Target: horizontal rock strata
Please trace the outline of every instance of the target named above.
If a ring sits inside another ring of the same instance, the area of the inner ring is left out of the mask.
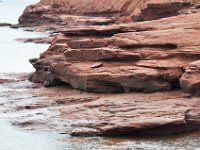
[[[195,12],[199,5],[199,0],[147,0],[102,0],[97,2],[96,0],[60,0],[41,0],[38,4],[27,7],[23,14],[19,19],[21,25],[30,27],[34,27],[40,26],[39,30],[56,30],[62,27],[66,27],[88,25],[106,25],[118,22],[144,21],[158,19],[166,17],[175,16],[179,14],[186,14],[191,12]]]
[[[200,101],[200,97],[189,97],[191,98],[184,97],[181,90],[159,92],[153,93],[143,93],[139,92],[120,94],[105,93],[101,94],[97,93],[91,93],[73,90],[64,86],[60,86],[49,88],[42,88],[41,85],[28,83],[24,75],[15,76],[17,81],[8,81],[4,80],[4,84],[0,84],[0,88],[4,89],[0,94],[3,106],[6,114],[15,112],[15,116],[18,116],[11,121],[16,123],[14,124],[29,130],[37,129],[44,130],[55,129],[59,131],[59,133],[68,133],[74,136],[103,136],[149,134],[166,134],[181,133],[187,131],[198,130],[200,125],[200,108],[199,110]],[[48,110],[57,111],[53,113],[48,112]],[[31,115],[24,115],[25,113]],[[24,90],[25,88],[29,90]]]
[[[22,26],[33,26],[40,30],[53,30],[56,35],[52,41],[48,50],[41,54],[39,58],[29,60],[36,70],[30,77],[30,80],[37,83],[42,83],[47,87],[66,84],[75,89],[91,92],[104,93],[122,93],[120,94],[111,94],[109,98],[106,94],[97,94],[101,98],[81,104],[67,106],[61,110],[64,118],[72,120],[71,129],[71,135],[104,135],[127,134],[164,134],[177,133],[190,130],[199,129],[199,97],[188,97],[194,95],[199,95],[200,87],[200,74],[199,70],[200,50],[200,21],[199,0],[174,0],[170,1],[166,0],[148,1],[109,0],[97,2],[92,0],[84,1],[64,1],[60,0],[52,1],[41,0],[41,2],[33,6],[27,8],[19,20]],[[183,98],[182,91],[176,89],[181,89],[187,95]],[[131,92],[142,92],[140,93],[129,93]]]
[[[177,92],[165,93],[147,94],[143,94],[139,93],[120,95],[108,96],[99,99],[95,101],[86,103],[82,105],[77,105],[64,108],[61,111],[63,115],[66,119],[73,120],[71,127],[70,134],[74,136],[82,136],[111,135],[127,135],[150,134],[167,134],[180,133],[184,131],[189,131],[199,129],[199,98],[194,98],[190,99],[181,97],[181,93]]]
[[[35,74],[33,77],[32,81],[37,82],[43,82],[47,86],[58,85],[53,81],[68,83],[74,88],[94,92],[123,92],[138,91],[151,92],[167,90],[171,90],[176,88],[180,88],[179,82],[187,67],[194,61],[199,60],[200,56],[199,50],[200,46],[199,40],[200,34],[199,30],[200,28],[198,18],[200,17],[200,13],[192,13],[194,14],[183,15],[147,22],[124,24],[105,26],[97,26],[68,29],[62,28],[59,35],[54,39],[49,49],[41,55],[40,59],[32,63],[36,70]],[[34,79],[38,76],[39,74],[39,79]],[[94,67],[95,64],[101,64],[96,66]],[[47,78],[44,74],[48,74]]]

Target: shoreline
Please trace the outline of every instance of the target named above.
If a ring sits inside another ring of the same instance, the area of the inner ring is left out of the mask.
[[[44,123],[40,123],[38,119],[28,121],[15,123],[16,125],[28,130],[36,127],[35,130],[38,130],[37,126],[42,129],[44,124],[46,129],[48,125],[53,127],[53,130],[60,128],[59,132],[73,135],[74,136],[94,136],[99,135],[106,136],[131,135],[129,130],[128,135],[124,131],[120,134],[120,130],[112,132],[116,128],[111,124],[116,124],[120,118],[124,122],[119,121],[119,126],[123,127],[123,123],[125,124],[124,129],[128,128],[128,124],[134,123],[138,129],[132,128],[134,135],[157,135],[161,134],[166,135],[181,132],[181,124],[184,124],[183,132],[188,131],[192,131],[198,129],[198,123],[194,120],[190,123],[190,117],[192,118],[196,113],[198,106],[198,97],[184,98],[183,94],[180,90],[168,92],[161,92],[145,94],[141,93],[113,94],[106,94],[90,93],[74,90],[69,86],[65,85],[51,88],[43,88],[41,84],[32,83],[27,81],[27,74],[19,74],[19,77],[15,76],[16,80],[3,80],[4,82],[0,85],[6,89],[10,88],[9,92],[2,92],[3,96],[8,98],[12,95],[21,102],[13,108],[19,111],[36,111],[36,114],[43,115],[38,112],[41,109],[45,109],[49,110],[48,117],[51,113],[53,118],[46,118]],[[139,129],[148,126],[147,130],[141,130]],[[108,121],[109,118],[109,125],[103,121]],[[157,123],[153,121],[154,115]],[[131,122],[130,115],[134,118]],[[24,104],[24,100],[30,102]],[[169,126],[162,126],[167,123]],[[147,100],[151,98],[151,103]],[[103,130],[98,130],[101,128],[106,128]],[[187,120],[188,128],[185,123]],[[93,117],[92,121],[88,121]],[[177,123],[177,127],[173,126]],[[152,129],[148,129],[152,125]],[[171,122],[173,127],[170,127]],[[20,96],[24,94],[23,98]],[[157,97],[163,97],[161,99]],[[31,101],[27,100],[31,98]],[[114,117],[118,115],[118,118]],[[148,120],[147,116],[150,116]],[[155,127],[155,130],[151,130]],[[107,125],[111,128],[106,127]]]
[[[196,47],[198,36],[197,19],[200,14],[196,3],[188,2],[173,3],[171,2],[161,4],[166,6],[166,12],[168,5],[180,13],[170,16],[166,16],[146,21],[122,24],[114,24],[116,23],[98,25],[94,22],[98,21],[99,16],[94,16],[91,22],[91,16],[84,15],[81,26],[74,27],[80,20],[76,13],[68,21],[68,16],[61,18],[67,13],[60,10],[60,18],[56,20],[54,9],[55,2],[47,5],[45,0],[26,8],[19,20],[19,25],[30,27],[28,17],[32,17],[33,21],[32,27],[38,28],[35,31],[52,30],[60,31],[51,41],[49,49],[40,55],[39,59],[30,59],[30,62],[36,70],[30,77],[29,80],[35,83],[43,83],[47,88],[64,84],[75,89],[88,92],[100,93],[105,95],[109,93],[126,93],[119,95],[118,99],[125,99],[125,103],[129,103],[130,108],[125,105],[114,104],[115,110],[113,115],[109,110],[109,103],[115,103],[111,98],[105,100],[101,98],[98,100],[94,99],[93,103],[88,102],[86,106],[80,103],[80,111],[73,106],[71,112],[75,111],[73,120],[78,121],[71,125],[72,130],[68,132],[72,135],[92,135],[127,134],[137,134],[144,133],[149,134],[153,133],[158,134],[163,134],[178,133],[193,129],[199,129],[198,110],[195,106],[199,104],[198,71],[199,65],[198,44]],[[142,108],[146,105],[146,101],[140,100],[136,106],[131,104],[140,97],[148,97],[152,100],[148,102],[150,106],[146,108],[149,114],[133,116],[137,112],[145,113]],[[78,120],[79,113],[84,110],[85,112],[84,119],[80,124]],[[85,106],[93,108],[94,104],[98,111],[94,114],[86,109]],[[154,94],[157,94],[160,107],[157,108],[157,101],[153,104],[155,99]],[[163,99],[163,97],[170,97],[174,92],[179,96],[170,98]],[[143,11],[151,11],[151,7],[148,4]],[[116,117],[117,121],[108,120],[108,116]],[[67,119],[68,115],[68,111],[62,111],[63,115]],[[152,2],[152,5],[159,9],[160,5]],[[188,14],[184,12],[195,9],[195,12]],[[183,24],[184,19],[188,19],[188,23]],[[105,107],[105,111],[101,111],[101,105]],[[130,114],[134,119],[125,117]],[[58,8],[63,8],[57,1]],[[137,97],[135,92],[141,92]],[[118,116],[119,113],[125,113],[126,114]],[[162,108],[160,108],[166,105],[166,110]],[[194,37],[192,40],[186,37]],[[185,49],[192,49],[186,52]],[[62,23],[67,20],[67,24]],[[177,42],[177,38],[182,39]],[[184,30],[185,25],[188,29]],[[37,22],[40,17],[41,21]],[[45,40],[39,39],[40,42]],[[190,78],[194,78],[191,82]],[[190,103],[186,101],[190,99]],[[180,89],[184,90],[181,93]],[[154,110],[153,105],[156,105]],[[31,39],[28,41],[35,41]],[[68,102],[61,102],[64,104]]]
[[[188,140],[187,137],[193,137],[195,140],[195,134],[198,138],[199,131],[189,132],[180,134],[164,135],[139,135],[130,136],[124,135],[94,136],[94,131],[93,134],[88,135],[89,132],[82,133],[82,138],[79,131],[79,136],[69,136],[68,133],[72,131],[70,124],[82,123],[88,123],[82,119],[91,116],[89,116],[84,112],[90,109],[90,112],[96,112],[95,108],[98,108],[97,104],[102,107],[99,109],[105,113],[107,104],[112,115],[115,111],[113,110],[118,108],[120,113],[125,113],[123,108],[129,107],[131,110],[132,104],[126,100],[129,96],[126,94],[103,94],[87,93],[71,89],[71,88],[63,86],[63,87],[44,88],[39,84],[34,84],[27,81],[27,74],[25,74],[15,76],[16,80],[5,83],[0,85],[4,87],[4,91],[1,92],[0,96],[5,98],[5,103],[1,100],[0,108],[4,108],[3,112],[5,116],[12,125],[20,130],[24,130],[27,132],[32,131],[37,133],[41,132],[61,134],[65,143],[69,148],[68,144],[75,145],[70,148],[79,147],[80,150],[85,148],[79,144],[83,143],[87,147],[92,147],[93,149],[100,148],[115,150],[119,148],[129,148],[133,147],[143,148],[142,145],[147,144],[149,149],[152,149],[156,145],[161,148],[172,148],[177,147],[174,144],[168,145],[171,140],[180,143]],[[171,94],[171,98],[176,97],[180,91],[172,92],[168,93],[167,101],[171,101],[173,105],[174,100],[169,97]],[[122,105],[123,101],[117,99],[124,98],[126,107],[115,107]],[[158,97],[159,93],[150,94],[152,99]],[[180,104],[177,104],[177,107],[182,107],[184,101],[180,100]],[[136,97],[141,98],[141,93],[133,93]],[[81,110],[81,115],[79,112],[76,119],[74,115],[77,111]],[[150,96],[146,96],[146,100],[144,99],[147,103],[150,98]],[[114,121],[111,116],[107,116],[113,121]],[[99,105],[98,100],[103,103]],[[143,110],[147,111],[144,107],[142,104]],[[137,100],[133,103],[141,102]],[[150,108],[148,103],[146,108]],[[157,141],[162,141],[162,145]],[[144,141],[148,140],[151,144]],[[138,107],[135,111],[140,110]],[[157,98],[155,102],[159,102]],[[106,102],[110,100],[110,104]],[[160,107],[156,103],[155,106]],[[167,107],[167,103],[163,106]],[[106,103],[103,102],[105,98]],[[15,116],[15,119],[12,117]]]
[[[130,147],[130,141],[129,137],[147,136],[144,141],[152,136],[157,139],[161,139],[169,137],[169,135],[181,137],[188,134],[199,133],[200,122],[199,118],[200,111],[199,106],[200,102],[199,91],[199,63],[200,55],[198,51],[199,23],[198,19],[200,12],[195,8],[196,12],[192,13],[181,13],[173,16],[160,18],[153,18],[158,16],[151,15],[152,20],[145,20],[146,17],[139,14],[145,21],[137,22],[114,22],[110,16],[99,16],[102,12],[90,16],[79,14],[63,14],[59,16],[61,20],[57,20],[55,16],[55,12],[45,5],[39,3],[27,8],[21,18],[24,22],[22,26],[20,24],[13,27],[21,26],[25,31],[54,31],[58,34],[49,37],[27,38],[16,39],[17,41],[39,43],[50,43],[50,47],[46,51],[42,53],[38,59],[30,59],[31,64],[35,67],[36,71],[29,78],[32,82],[29,82],[27,74],[13,74],[14,79],[5,79],[0,77],[1,99],[0,105],[2,113],[10,117],[13,125],[26,130],[54,132],[67,135],[66,140],[75,144],[87,141],[85,145],[90,146],[90,140],[101,147],[112,144],[118,148],[123,145],[118,146],[115,141],[122,140],[125,136],[125,148]],[[23,20],[23,16],[27,17],[39,11],[40,16],[33,19],[43,18],[42,23],[38,25],[37,19],[33,21],[33,28],[30,30],[28,23],[31,20]],[[181,3],[181,11],[193,10],[193,8]],[[147,7],[143,13],[153,7],[160,8],[160,4],[158,5],[153,3],[151,7]],[[120,18],[116,15],[118,21],[127,20],[131,18]],[[0,26],[13,26],[10,24],[0,23]],[[157,138],[159,134],[163,138]],[[58,8],[62,8],[59,4]]]

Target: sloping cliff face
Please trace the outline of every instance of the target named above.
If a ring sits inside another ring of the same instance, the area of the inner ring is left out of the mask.
[[[115,24],[104,26],[79,26],[72,28],[65,27],[59,28],[59,33],[53,41],[49,49],[40,56],[40,59],[32,60],[30,61],[36,69],[36,71],[30,79],[35,82],[39,82],[44,83],[45,86],[51,86],[59,84],[63,82],[70,84],[73,88],[93,92],[129,92],[133,91],[152,92],[177,89],[181,86],[186,93],[193,93],[197,94],[199,89],[199,81],[196,77],[194,83],[187,81],[185,81],[194,75],[183,75],[184,73],[188,73],[189,64],[200,59],[200,55],[199,50],[200,46],[199,41],[200,34],[199,29],[199,20],[200,14],[197,6],[191,8],[194,10],[188,14],[182,14],[172,17],[149,21],[121,24]]]
[[[199,109],[197,108],[200,101],[199,96],[190,98],[190,103],[188,102],[189,98],[182,96],[183,92],[190,95],[200,95],[200,44],[199,40],[200,34],[200,1],[182,0],[132,1],[110,0],[95,2],[92,0],[83,1],[83,0],[78,1],[64,0],[50,1],[42,0],[41,2],[33,6],[28,7],[20,18],[19,23],[24,26],[36,27],[39,30],[56,30],[57,34],[53,40],[48,50],[41,54],[39,58],[30,60],[36,70],[30,77],[30,81],[41,83],[48,87],[63,84],[68,84],[76,89],[90,92],[109,93],[130,93],[128,94],[114,94],[108,98],[102,97],[98,100],[77,105],[68,107],[62,112],[64,116],[70,120],[75,120],[71,134],[78,135],[126,134],[131,131],[132,134],[139,133],[147,133],[164,134],[175,133],[199,128]],[[155,94],[147,94],[147,92],[159,92]],[[142,92],[139,94],[129,92]],[[84,120],[80,122],[81,118],[87,118]],[[176,89],[183,89],[177,92]],[[116,99],[111,98],[116,96]]]
[[[199,1],[200,0],[138,0],[101,0],[99,1],[93,0],[41,0],[38,4],[27,7],[23,15],[19,19],[19,23],[24,26],[37,26],[48,25],[49,29],[55,29],[60,26],[64,26],[91,25],[102,25],[114,23],[118,22],[127,22],[138,21],[153,20],[166,17],[174,16],[183,13],[188,13],[187,9],[192,7],[196,7]]]

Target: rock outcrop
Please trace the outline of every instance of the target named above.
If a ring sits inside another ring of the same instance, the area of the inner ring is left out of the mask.
[[[158,134],[167,134],[180,133],[185,131],[198,130],[200,125],[199,118],[199,97],[189,99],[187,98],[183,98],[179,92],[175,91],[176,92],[168,92],[149,94],[133,93],[135,94],[109,95],[102,97],[95,101],[89,102],[82,105],[78,104],[77,105],[68,107],[66,106],[61,110],[62,114],[66,119],[73,120],[71,127],[70,134],[74,136],[89,136],[104,135],[108,136],[119,135]]]
[[[105,93],[101,94],[97,93],[91,93],[73,90],[64,86],[60,86],[49,88],[42,88],[40,84],[35,84],[29,83],[26,79],[28,75],[24,74],[14,75],[13,74],[9,76],[15,77],[15,80],[8,80],[4,79],[0,80],[0,88],[3,89],[0,94],[1,100],[1,107],[0,111],[3,111],[3,114],[10,117],[14,114],[14,118],[12,117],[12,122],[13,124],[29,130],[39,129],[39,131],[43,130],[48,131],[53,129],[61,133],[69,133],[74,136],[97,136],[101,135],[105,136],[122,135],[149,134],[166,134],[179,133],[187,131],[198,130],[200,125],[200,108],[199,110],[200,101],[200,97],[192,97],[188,98],[184,97],[181,90],[152,93],[143,93],[139,92],[122,94]],[[49,112],[50,110],[55,112]]]
[[[182,77],[180,81],[181,86],[184,92],[190,94],[200,95],[200,61],[195,61],[193,62],[187,67],[185,72]]]
[[[92,92],[127,92],[136,91],[151,92],[175,89],[180,87],[179,82],[189,64],[200,59],[200,55],[199,51],[200,45],[199,40],[200,34],[199,30],[200,28],[198,19],[200,16],[200,12],[184,15],[183,15],[152,21],[125,24],[102,26],[83,27],[70,29],[62,28],[59,35],[54,40],[48,50],[42,54],[40,59],[32,63],[36,70],[35,74],[32,81],[45,83],[46,86],[58,85],[52,81],[63,82],[70,84],[74,88]],[[38,74],[41,79],[35,80]],[[45,72],[49,75],[45,78]]]
[[[38,4],[27,7],[23,14],[19,19],[19,23],[23,26],[34,27],[40,26],[39,30],[56,30],[61,27],[65,27],[89,25],[106,25],[114,23],[153,20],[162,18],[166,17],[175,16],[179,14],[186,14],[191,12],[195,12],[198,7],[199,0],[141,0],[102,0],[97,2],[96,0],[41,0]]]
[[[196,0],[153,0],[149,1],[113,0],[103,0],[98,2],[91,0],[84,1],[82,0],[70,1],[54,0],[41,0],[41,2],[33,6],[27,8],[19,20],[22,26],[36,27],[36,30],[54,30],[57,34],[51,42],[49,49],[40,55],[38,59],[29,60],[36,70],[30,77],[31,81],[44,84],[47,87],[66,84],[71,86],[75,89],[91,92],[104,93],[127,93],[125,94],[112,94],[109,98],[102,96],[100,99],[82,104],[71,106],[61,110],[63,115],[66,119],[73,120],[71,135],[102,135],[125,134],[164,134],[177,133],[190,130],[199,129],[199,97],[183,97],[180,90],[191,95],[200,95],[200,74],[199,70],[200,50],[200,44],[199,40],[200,34],[200,1]],[[142,92],[140,93],[129,93],[131,92]],[[148,94],[152,92],[158,93]]]

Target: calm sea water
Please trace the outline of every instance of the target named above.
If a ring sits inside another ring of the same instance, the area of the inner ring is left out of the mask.
[[[40,53],[46,49],[47,49],[48,45],[46,44],[36,44],[30,43],[24,44],[17,41],[14,39],[21,38],[36,37],[43,36],[47,36],[46,34],[42,33],[30,32],[26,32],[21,29],[17,30],[15,29],[11,29],[7,27],[1,27],[0,30],[0,73],[9,72],[29,72],[34,70],[30,63],[29,64],[28,60],[33,57],[38,57]],[[0,23],[6,22],[7,23],[11,23],[13,24],[17,23],[18,17],[20,16],[27,5],[33,4],[38,2],[38,0],[2,0],[2,2],[0,2]]]
[[[61,144],[58,142],[61,142],[58,137],[57,134],[49,133],[37,133],[21,131],[12,126],[4,120],[2,119],[0,119],[0,149],[3,150],[57,150],[61,149]]]
[[[17,72],[30,72],[34,70],[34,69],[28,60],[32,58],[38,57],[40,53],[47,49],[48,45],[46,44],[45,44],[23,43],[15,40],[15,39],[20,38],[36,37],[43,36],[47,36],[47,35],[40,33],[30,32],[26,32],[21,29],[15,30],[17,29],[12,29],[8,27],[0,27],[0,73]],[[1,17],[1,12],[0,15]]]
[[[120,150],[178,150],[200,150],[200,133],[198,132],[193,133],[189,134],[168,136],[160,137],[125,137],[105,138],[101,137],[89,138],[83,138],[71,137],[66,135],[62,136],[56,133],[53,133],[24,131],[10,125],[0,114],[0,150]],[[38,57],[41,52],[47,49],[48,45],[44,44],[23,43],[15,40],[17,38],[35,37],[46,36],[46,34],[44,33],[26,32],[21,29],[11,29],[7,27],[0,27],[0,77],[12,73],[21,73],[34,71],[33,67],[32,67],[28,61],[28,59],[34,57]],[[26,6],[37,2],[37,0],[3,0],[3,2],[0,2],[0,22],[17,23],[17,20]]]
[[[18,73],[22,73],[34,71],[34,69],[28,60],[33,57],[38,57],[40,53],[47,49],[48,45],[44,44],[24,43],[16,41],[15,39],[19,38],[42,37],[48,35],[44,33],[26,32],[21,29],[12,29],[8,27],[0,27],[0,77],[6,78],[6,74]],[[19,130],[20,129],[13,126],[3,117],[4,115],[0,113],[0,150],[55,150],[63,148],[63,144],[60,144],[60,140],[61,136],[56,133],[39,132],[39,133],[35,132]],[[24,10],[25,6],[38,2],[38,0],[3,0],[0,4],[0,23],[13,23],[11,24],[17,23],[18,18]],[[1,96],[0,99],[1,102]]]
[[[1,0],[0,5],[0,22],[12,23],[13,24],[17,23],[19,21],[17,21],[19,17],[22,13],[26,6],[39,2],[39,0]]]

